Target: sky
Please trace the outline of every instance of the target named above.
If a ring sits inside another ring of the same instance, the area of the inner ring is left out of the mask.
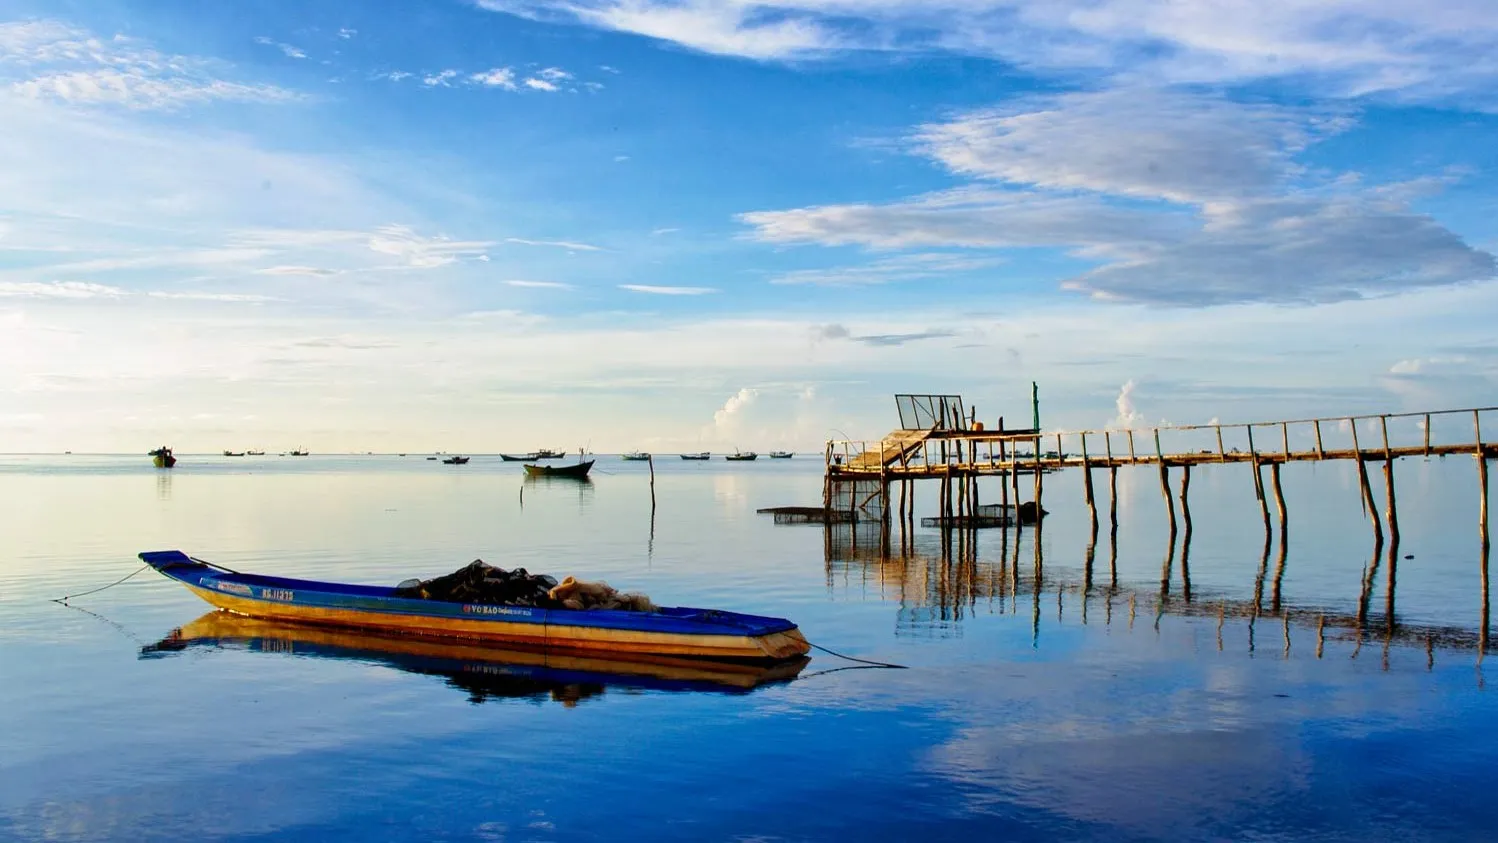
[[[0,2],[0,452],[247,449],[341,451],[817,449],[826,438],[876,439],[897,425],[893,393],[961,393],[984,421],[1028,419],[1031,381],[1040,386],[1042,426],[1075,430],[1498,405],[1498,18],[1488,0],[439,0],[427,2]]]

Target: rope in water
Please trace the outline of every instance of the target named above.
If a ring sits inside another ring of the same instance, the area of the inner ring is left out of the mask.
[[[808,642],[811,647],[838,658],[875,667],[894,669],[908,669],[908,666],[897,664],[881,662],[857,658],[842,654],[821,646],[814,643]]]
[[[99,592],[123,583],[151,567],[147,564],[128,575],[110,584],[86,591],[53,599],[51,602],[66,604],[67,601],[75,598],[92,594]]]

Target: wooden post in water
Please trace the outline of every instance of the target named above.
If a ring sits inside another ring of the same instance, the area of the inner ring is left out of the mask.
[[[1110,465],[1109,470],[1110,496],[1110,531],[1115,540],[1117,535],[1118,525],[1117,505],[1118,501],[1117,482],[1118,470],[1116,465]]]
[[[1154,434],[1162,495],[1165,501],[1170,525],[1170,543],[1172,547],[1172,554],[1177,531],[1177,525],[1174,506],[1169,484],[1168,467],[1163,456],[1158,428],[1156,428]]]
[[[1474,409],[1474,430],[1476,438],[1475,451],[1477,458],[1480,488],[1479,511],[1479,529],[1481,546],[1485,559],[1490,546],[1488,508],[1488,476],[1486,459],[1480,428],[1480,413]],[[1484,591],[1486,594],[1486,568],[1484,574]]]
[[[1271,486],[1275,497],[1279,520],[1280,538],[1282,549],[1287,539],[1287,509],[1284,498],[1280,478],[1281,463],[1272,463],[1271,468]]]
[[[1218,445],[1219,457],[1219,462],[1226,462],[1225,451],[1221,427],[1220,425],[1214,425]]]
[[[1387,416],[1380,416],[1382,438],[1384,447],[1385,461],[1383,470],[1386,484],[1386,501],[1387,505],[1386,516],[1389,527],[1391,550],[1391,575],[1393,570],[1392,549],[1398,547],[1400,540],[1400,533],[1397,514],[1395,485],[1393,467],[1393,461],[1387,433]]]
[[[1181,510],[1184,526],[1184,539],[1188,547],[1192,534],[1192,521],[1189,507],[1188,494],[1191,471],[1191,465],[1187,463],[1182,466],[1182,475],[1180,493]]]
[[[1351,425],[1355,459],[1357,464],[1360,489],[1363,505],[1370,518],[1375,537],[1376,545],[1381,547],[1383,543],[1383,531],[1373,499],[1366,467],[1358,440],[1356,428],[1356,419],[1352,417],[1349,421]]]
[[[1037,434],[1034,449],[1034,498],[1036,525],[1036,545],[1037,563],[1039,559],[1040,549],[1039,545],[1040,535],[1043,525],[1042,489],[1041,446],[1041,440]]]
[[[1259,459],[1253,440],[1253,425],[1246,425],[1256,498],[1260,505],[1262,519],[1266,537],[1266,550],[1272,533],[1270,517],[1266,497],[1264,491]]]
[[[1095,539],[1098,528],[1098,519],[1086,441],[1086,433],[1081,433],[1081,446],[1084,496],[1089,512],[1092,534]]]
[[[649,481],[652,509],[652,513],[656,506],[655,483],[655,477],[653,467],[653,455],[648,455],[647,460],[649,468]]]

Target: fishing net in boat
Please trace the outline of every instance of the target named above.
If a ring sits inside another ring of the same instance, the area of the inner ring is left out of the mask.
[[[495,604],[554,608],[560,604],[550,598],[549,591],[558,584],[555,578],[545,575],[534,575],[522,568],[508,570],[489,565],[481,560],[475,560],[466,566],[447,575],[396,588],[394,595],[398,597],[479,604]]]
[[[478,604],[489,604],[577,610],[598,609],[650,612],[657,608],[647,595],[635,593],[621,593],[604,582],[587,582],[568,576],[560,582],[548,575],[532,574],[522,568],[508,570],[489,565],[481,560],[475,561],[451,574],[427,580],[402,582],[393,593],[398,597]]]

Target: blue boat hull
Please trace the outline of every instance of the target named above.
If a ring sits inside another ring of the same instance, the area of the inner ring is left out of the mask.
[[[228,572],[174,550],[140,553],[140,558],[168,578],[176,580],[210,604],[241,615],[274,620],[311,623],[603,653],[638,653],[726,659],[784,659],[804,655],[810,646],[793,623],[783,619],[696,608],[662,608],[654,612],[599,610],[580,611],[397,598],[393,588],[335,583]]]

